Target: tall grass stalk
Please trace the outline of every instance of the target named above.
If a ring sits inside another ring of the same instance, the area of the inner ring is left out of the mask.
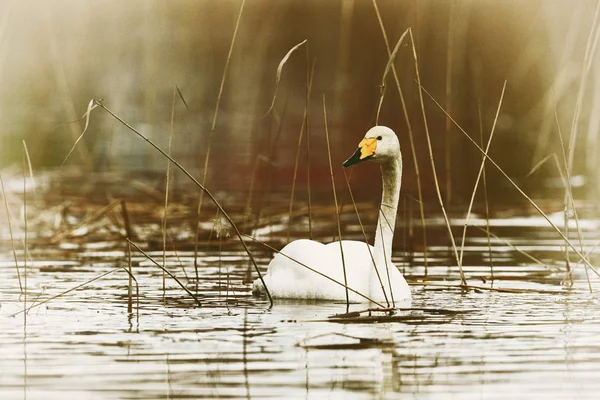
[[[132,239],[132,241],[135,237],[134,232],[131,225],[131,221],[127,207],[126,202],[123,198],[120,201],[122,217],[123,217],[125,231],[126,233],[126,237]]]
[[[93,98],[89,103],[86,111],[80,119],[69,122],[69,123],[74,122],[78,122],[85,118],[85,123],[83,131],[79,134],[75,140],[73,145],[63,160],[60,166],[63,166],[76,147],[79,142],[83,137],[87,131],[89,124],[89,120],[91,111],[98,106]],[[63,125],[61,124],[54,128],[55,129]]]
[[[221,295],[221,284],[222,270],[221,272],[222,266],[222,242],[223,232],[220,232],[217,234],[219,242],[218,257],[218,265],[219,287],[219,298]],[[217,221],[220,221],[221,218],[219,209],[218,211],[217,209]],[[227,296],[225,296],[228,297],[229,289],[229,279],[227,279]],[[221,199],[221,203],[223,204],[223,199]],[[227,298],[226,298],[226,302],[227,302]]]
[[[185,268],[183,261],[180,256],[175,246],[174,241],[171,235],[167,234],[167,236],[169,243],[171,247],[171,251],[173,251],[175,259],[176,259],[178,263],[180,268],[186,279],[190,280],[189,276]]]
[[[242,0],[229,49],[220,85],[218,94],[207,146],[207,152],[205,158],[202,179],[202,187],[205,187],[210,156],[212,140],[215,132],[220,104],[227,75],[228,69],[237,35],[244,7],[246,0]],[[203,198],[205,191],[203,190],[200,194],[197,210],[197,217],[195,226],[196,230],[194,250],[194,265],[196,269],[197,267],[198,245],[199,227]]]
[[[563,213],[564,235],[569,238],[570,230],[569,228],[570,214],[567,209],[569,203],[574,204],[574,199],[572,191],[571,179],[566,178],[568,161],[562,133],[554,99],[555,97],[554,90],[550,89],[551,99],[554,108],[554,114],[558,137],[561,148],[561,152],[563,163],[562,167],[555,153],[547,155],[533,166],[526,176],[528,178],[538,169],[549,160],[553,160],[564,186],[566,196],[564,200],[564,206],[565,208]],[[565,265],[568,279],[571,286],[573,285],[572,273],[572,269],[570,265],[569,248],[565,242],[564,251]],[[583,238],[581,232],[576,208],[572,207],[572,213],[575,219],[576,227],[581,251],[583,252]],[[591,291],[591,284],[586,266],[586,274],[590,291]]]
[[[391,67],[397,90],[400,98],[403,114],[406,122],[414,168],[416,178],[420,216],[423,236],[424,262],[425,273],[427,276],[428,265],[427,242],[427,237],[425,221],[424,203],[422,193],[420,171],[414,141],[414,137],[406,103],[400,84],[395,65],[392,63]],[[387,35],[376,0],[373,0],[373,4],[385,44],[388,56],[392,54]]]
[[[491,284],[493,287],[494,281],[494,273],[492,251],[490,232],[489,207],[487,185],[487,177],[486,168],[484,164],[483,169],[483,189],[485,212],[486,224],[487,232],[488,254],[489,261],[490,267],[490,276]],[[478,110],[480,138],[481,145],[482,147],[484,142],[483,131],[483,122],[481,108],[481,103],[482,102],[478,101]],[[482,156],[484,159],[486,157]]]
[[[163,255],[162,260],[163,264],[166,268],[167,227],[168,215],[168,206],[170,186],[170,172],[171,162],[167,160],[165,184],[164,211],[162,225],[162,233]],[[173,90],[169,133],[168,148],[167,153],[170,157],[172,149],[172,142],[174,131],[175,103],[177,92],[176,86]],[[163,301],[165,301],[166,287],[166,275],[163,271],[162,277]]]
[[[104,105],[100,100],[96,100],[102,109],[103,109],[118,121],[142,139],[156,150],[163,156],[170,160],[172,164],[176,166],[180,170],[197,186],[205,193],[217,208],[218,208],[229,223],[237,236],[249,257],[264,287],[271,306],[273,305],[272,298],[265,283],[261,272],[253,256],[242,237],[242,236],[237,226],[231,218],[216,199],[212,193],[186,170],[180,163],[175,160],[153,142],[130,125]]]
[[[24,151],[24,164],[26,163],[29,175],[32,185],[32,189],[35,199],[36,195],[35,180],[34,178],[32,165],[27,145],[25,140],[22,140]],[[30,255],[28,251],[28,247],[25,243],[24,247],[25,249],[24,258],[30,257],[30,261],[31,259]],[[23,164],[23,172],[24,186],[26,183],[25,166]]]
[[[380,97],[376,113],[375,121],[375,125],[379,125],[379,118],[381,110],[387,87],[385,84],[381,84],[383,85],[380,85]]]
[[[380,87],[381,89],[381,93],[376,116],[376,125],[380,124],[379,123],[379,118],[381,109],[385,95],[386,91],[386,79],[391,67],[394,63],[397,54],[401,45],[405,38],[408,33],[407,29],[401,36],[397,42],[392,52],[388,56],[388,61],[385,67]]]
[[[257,209],[254,220],[253,232],[258,229],[264,208],[266,203],[268,204],[269,197],[267,196],[270,192],[272,181],[273,170],[275,166],[273,162],[273,150],[277,145],[283,129],[283,123],[287,110],[288,99],[286,95],[284,109],[280,118],[277,118],[277,113],[274,111],[272,120],[274,120],[277,125],[277,133],[274,140],[271,139],[271,129],[269,129],[269,135],[268,140],[269,144],[268,149],[268,154],[265,158],[265,163],[267,167],[267,175],[266,184],[263,185],[259,194],[259,200]]]
[[[448,28],[447,36],[448,38],[448,45],[446,51],[446,71],[445,94],[445,103],[449,113],[452,113],[452,81],[454,45],[453,31],[454,13],[455,6],[452,0],[449,5]],[[451,123],[448,118],[446,118],[445,125],[445,161],[446,205],[450,205],[452,198],[452,148]]]
[[[173,274],[165,267],[161,265],[142,249],[137,245],[127,238],[127,242],[133,246],[137,250],[141,253],[150,261],[159,268],[170,277],[189,295],[193,298],[196,303],[198,307],[201,307],[202,305],[198,298]]]
[[[349,310],[349,295],[347,285],[347,274],[344,254],[342,242],[342,238],[339,211],[334,176],[331,155],[330,143],[329,139],[328,126],[326,104],[325,95],[323,95],[323,110],[326,140],[328,157],[331,180],[333,193],[334,202],[336,213],[336,218],[339,241],[340,252],[341,256],[344,280],[346,300],[346,312],[350,311]]]
[[[128,274],[128,314],[132,314],[132,284],[133,279],[132,266],[131,247],[131,244],[128,240],[127,245],[127,250],[128,270],[127,268]],[[139,295],[138,297],[138,302],[139,300]],[[131,238],[126,238],[129,239]]]
[[[260,163],[270,163],[270,159],[261,154],[256,156],[251,176],[248,194],[244,211],[246,222],[244,225],[248,222],[251,210],[252,202],[254,194],[256,179],[259,169]]]
[[[20,291],[22,293],[24,292],[24,288],[22,283],[21,276],[17,254],[12,226],[11,215],[3,179],[0,172],[0,186],[2,190],[2,194],[7,215],[7,226],[8,224],[10,238],[15,265]]]
[[[600,198],[600,161],[596,155],[599,149],[600,131],[600,113],[592,111],[588,122],[586,144],[586,157],[585,155],[587,176],[591,181],[591,188],[590,193],[593,193],[595,199]],[[600,75],[597,71],[594,76],[594,83],[590,110],[596,110],[600,109]]]
[[[462,285],[467,285],[467,284],[462,267],[449,219],[446,212],[439,185],[435,164],[430,136],[424,104],[422,87],[420,77],[416,48],[411,29],[409,27],[409,32],[411,40],[413,56],[417,82],[419,87],[419,97],[425,131],[429,154],[436,191],[437,196],[448,231],[451,242],[453,252],[456,260],[460,275]]]
[[[563,159],[565,163],[562,167],[559,161],[557,155],[553,153],[545,157],[536,164],[529,172],[526,176],[528,178],[545,163],[550,160],[553,160],[562,182],[566,189],[570,183],[565,177],[566,171],[566,161],[563,145]],[[573,285],[572,273],[573,269],[570,265],[567,255],[567,246],[565,243],[565,256],[567,277],[568,277],[570,286]],[[583,237],[581,233],[578,216],[576,212],[574,214],[579,243],[582,254],[584,250]],[[587,266],[584,265],[589,290],[592,292],[592,288]],[[569,220],[565,218],[563,221],[564,225],[569,224]],[[568,225],[565,228],[565,236],[568,236]],[[572,192],[569,192],[572,200],[573,201]],[[591,253],[587,252],[586,257]],[[561,145],[563,144],[561,136]],[[565,171],[563,172],[563,167]]]
[[[600,198],[600,161],[596,155],[599,149],[600,129],[600,114],[596,112],[592,112],[588,122],[586,145],[586,170],[588,178],[591,180],[591,192],[596,199]],[[596,73],[594,81],[593,98],[591,104],[591,110],[596,110],[600,109],[600,78],[600,74]]]
[[[468,227],[468,223],[471,213],[474,202],[475,197],[478,189],[479,183],[483,173],[486,159],[485,155],[488,154],[491,143],[493,138],[501,107],[506,87],[506,80],[504,82],[493,124],[487,144],[485,150],[485,154],[482,158],[481,164],[479,169],[470,200],[469,205],[466,216],[462,234],[461,247],[460,245],[459,265],[462,270],[462,263],[463,259],[465,242],[466,238],[466,232]]]
[[[584,58],[582,66],[577,98],[573,117],[571,127],[568,150],[568,158],[566,170],[567,180],[569,184],[565,189],[565,228],[566,238],[569,238],[568,222],[572,214],[576,213],[570,190],[570,182],[573,175],[573,165],[578,132],[578,128],[581,109],[588,84],[587,83],[589,74],[594,57],[600,35],[600,30],[598,26],[598,19],[600,12],[600,2],[597,2],[595,10],[592,25],[587,40]],[[565,256],[567,265],[569,265],[569,251],[567,246],[565,246]],[[592,290],[591,283],[588,289]]]
[[[557,133],[559,137],[559,141],[561,146],[561,151],[563,158],[565,173],[567,176],[563,180],[565,188],[565,196],[566,194],[564,217],[565,236],[569,238],[569,218],[570,214],[568,208],[567,201],[573,204],[571,210],[575,220],[576,226],[581,252],[583,252],[583,240],[580,228],[578,215],[576,207],[574,207],[574,202],[571,180],[568,169],[568,162],[566,158],[566,153],[561,129],[556,106],[554,106],[554,114],[557,127]],[[570,285],[573,286],[572,271],[570,266],[568,246],[565,245],[565,258],[566,268],[569,279]],[[590,293],[593,292],[587,267],[584,263],[584,267]],[[555,158],[557,168],[562,178],[563,176],[560,166],[556,157]]]
[[[294,200],[297,176],[301,146],[304,132],[307,128],[307,124],[308,102],[306,102],[304,110],[301,128],[298,138],[295,160],[293,177],[291,193],[290,198],[290,203],[289,210],[287,235],[286,242],[289,242],[290,236]],[[311,92],[314,73],[315,62],[313,62],[307,84],[306,97],[310,97]]]
[[[247,342],[248,342],[249,329],[248,328],[248,305],[244,305],[244,316],[242,334],[242,354],[243,366],[244,384],[246,395],[246,400],[251,400],[252,396],[251,395],[249,379],[248,362],[248,352],[247,350],[248,346]]]
[[[28,147],[25,140],[22,140],[23,147],[24,149],[24,153],[27,164],[29,175],[30,180],[31,180],[34,197],[36,197],[36,189],[35,178],[34,178],[32,165],[29,152]]]
[[[265,116],[266,116],[273,110],[277,96],[279,85],[281,78],[282,71],[284,66],[294,51],[295,51],[301,46],[307,42],[307,38],[290,49],[282,59],[279,64],[276,73],[276,83],[275,92],[273,97],[272,102]]]
[[[312,85],[312,72],[309,72],[308,66],[309,62],[309,48],[307,43],[306,48],[306,80],[308,83],[306,89],[305,107],[306,111],[304,115],[306,134],[306,163],[307,185],[308,207],[308,216],[309,238],[311,241],[313,237],[312,228],[312,202],[311,195],[310,172],[310,158],[311,154],[310,143],[310,128],[309,124],[310,104],[310,89]],[[314,62],[313,64],[312,70],[314,73]]]
[[[122,271],[129,272],[124,267],[118,267],[103,273],[85,282],[79,284],[73,287],[55,295],[33,304],[28,307],[11,315],[14,317],[22,313],[27,312],[36,307],[46,304],[55,299],[82,288],[111,274],[117,271]]]
[[[505,172],[466,132],[452,117],[434,97],[423,87],[419,84],[422,90],[435,104],[435,105],[451,119],[453,123],[460,131],[487,159],[505,178],[549,224],[565,242],[580,258],[582,262],[586,265],[600,278],[600,274],[587,258],[587,257],[583,255],[563,233],[540,208]]]
[[[28,223],[27,190],[27,180],[25,172],[26,157],[24,151],[23,158],[23,211],[24,233],[24,248],[23,261],[24,283],[24,296],[23,309],[25,310],[27,306],[28,277],[27,265],[28,245]],[[24,330],[27,324],[27,312],[23,311],[24,323]]]

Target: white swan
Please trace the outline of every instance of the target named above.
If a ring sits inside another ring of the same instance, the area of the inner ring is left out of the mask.
[[[343,165],[347,167],[366,160],[371,160],[380,164],[383,183],[382,198],[374,246],[359,241],[347,240],[341,241],[346,271],[347,286],[355,290],[348,293],[351,302],[367,302],[371,300],[384,305],[397,306],[410,305],[411,295],[408,284],[396,266],[391,262],[392,244],[401,184],[402,160],[399,142],[396,135],[390,128],[383,126],[375,126],[368,131],[355,152]],[[302,239],[294,241],[285,246],[272,260],[263,278],[273,298],[346,300],[346,289],[342,286],[304,267],[301,263],[344,284],[344,275],[339,240],[325,245],[311,240]],[[264,293],[264,286],[258,278],[253,285],[253,293],[257,294]]]

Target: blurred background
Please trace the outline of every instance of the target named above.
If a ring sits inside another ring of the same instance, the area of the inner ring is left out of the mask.
[[[3,0],[0,4],[0,168],[22,163],[22,140],[27,142],[35,171],[58,167],[83,129],[84,121],[66,124],[82,117],[91,98],[102,98],[107,107],[166,150],[173,108],[173,156],[196,176],[201,178],[221,81],[242,2],[238,0],[201,1],[115,0]],[[542,199],[563,199],[563,176],[573,134],[573,188],[579,197],[598,199],[600,74],[596,52],[598,1],[536,0],[447,0],[378,0],[378,4],[391,48],[409,27],[414,35],[422,84],[476,142],[489,138],[505,79],[507,86],[489,155],[527,192]],[[303,134],[299,162],[297,190],[302,199],[307,177],[306,134],[310,135],[310,177],[314,196],[331,196],[322,99],[326,98],[332,157],[340,191],[345,189],[341,164],[354,150],[367,129],[374,125],[381,91],[381,79],[389,57],[372,0],[247,1],[244,6],[222,94],[209,164],[207,185],[213,190],[246,192],[255,173],[257,191],[289,193],[307,98],[307,72],[315,65],[308,111],[308,131]],[[436,202],[410,40],[407,36],[394,62],[405,98],[416,154],[411,153],[407,124],[392,73],[388,77],[379,122],[397,131],[404,154],[404,193],[416,197],[415,156],[418,163],[426,203]],[[83,174],[110,171],[166,171],[166,160],[106,112],[97,108],[91,115],[89,129],[66,164],[77,167]],[[482,155],[425,94],[424,102],[436,166],[444,198],[449,206],[468,203]],[[372,190],[379,190],[380,180],[376,165],[360,165],[350,171],[357,198],[373,199]],[[486,172],[490,202],[506,203],[523,201],[502,176],[490,165]],[[289,50],[306,38],[308,42],[291,55],[283,69],[273,111],[267,115],[275,91],[277,66]],[[174,92],[177,85],[188,106]]]

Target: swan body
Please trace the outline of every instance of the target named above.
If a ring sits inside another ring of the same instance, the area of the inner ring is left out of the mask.
[[[402,160],[398,138],[391,129],[383,126],[375,126],[368,131],[353,156],[344,162],[345,167],[367,160],[375,161],[381,165],[383,185],[382,199],[376,231],[374,246],[359,241],[349,240],[337,241],[326,244],[304,239],[294,241],[285,246],[271,261],[263,279],[272,297],[280,298],[316,300],[346,300],[346,288],[342,285],[346,281],[349,288],[348,297],[351,302],[375,302],[389,306],[410,305],[411,295],[407,282],[391,260],[393,236],[401,184]],[[265,289],[261,280],[257,279],[253,285],[253,293],[257,294],[264,293]],[[346,280],[344,278],[344,263],[346,271]]]

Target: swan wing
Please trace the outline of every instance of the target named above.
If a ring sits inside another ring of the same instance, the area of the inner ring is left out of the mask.
[[[272,296],[278,298],[315,299],[346,300],[346,291],[343,286],[318,274],[323,274],[339,282],[344,284],[344,274],[339,241],[325,245],[315,241],[302,239],[289,243],[270,262],[268,271],[265,275],[264,279]],[[373,247],[363,242],[353,241],[342,241],[342,246],[348,286],[368,297],[369,285],[369,269],[372,263],[369,247],[373,252]],[[350,291],[350,301],[364,302],[365,298]],[[253,292],[264,292],[261,281],[255,280]],[[313,271],[304,266],[310,267]]]

